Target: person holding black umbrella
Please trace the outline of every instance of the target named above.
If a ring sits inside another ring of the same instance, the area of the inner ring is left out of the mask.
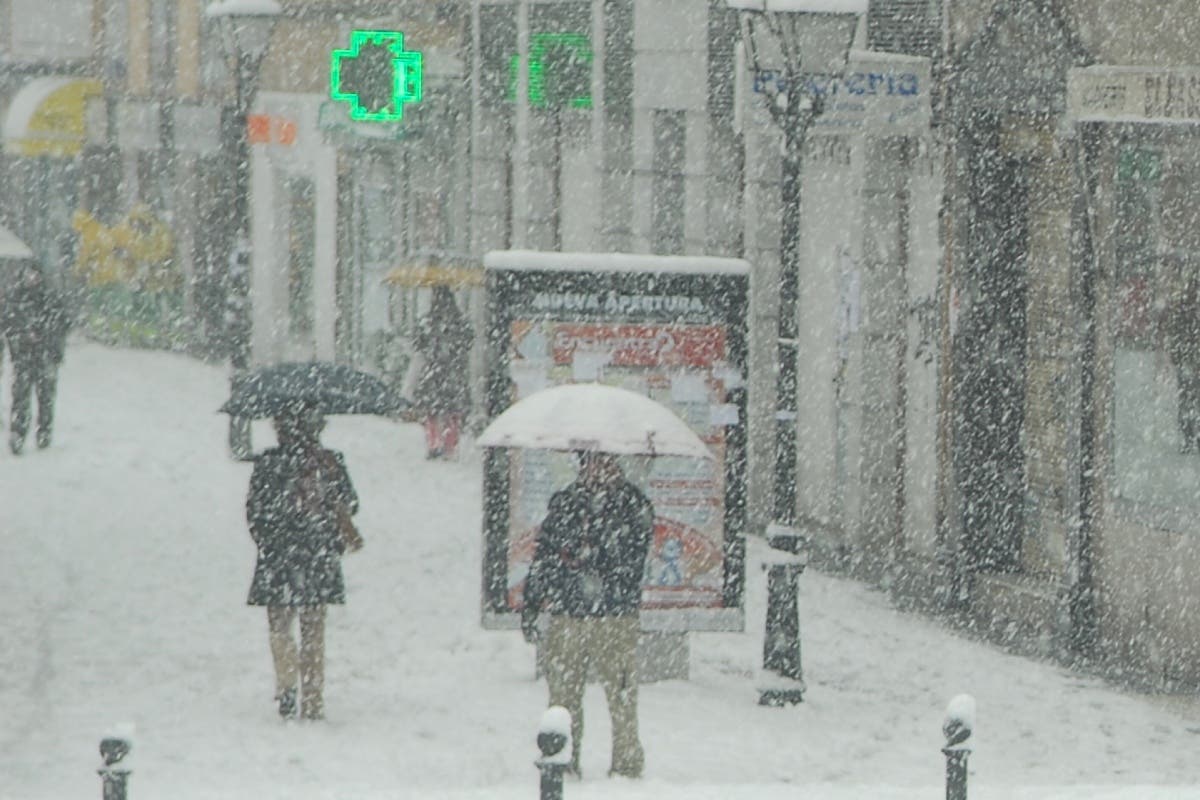
[[[307,720],[318,720],[324,717],[324,628],[326,605],[345,603],[345,587],[340,560],[343,553],[363,545],[351,518],[358,510],[358,500],[341,453],[323,447],[318,439],[324,427],[324,415],[311,405],[300,405],[274,415],[278,445],[255,456],[246,507],[250,533],[258,548],[257,561],[247,603],[267,608],[270,646],[275,670],[275,696],[280,716],[286,719],[298,715]],[[298,619],[299,642],[293,630]]]

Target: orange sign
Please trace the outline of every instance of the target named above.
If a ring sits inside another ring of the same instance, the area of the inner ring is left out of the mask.
[[[248,114],[247,119],[247,136],[250,144],[274,144],[290,146],[295,143],[297,136],[297,124],[292,120],[267,114]]]

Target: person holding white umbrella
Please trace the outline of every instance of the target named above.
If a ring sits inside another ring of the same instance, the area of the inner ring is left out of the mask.
[[[639,778],[644,770],[644,752],[638,736],[636,648],[640,632],[640,609],[646,561],[654,538],[655,511],[648,497],[623,474],[617,456],[678,456],[711,460],[714,456],[696,433],[671,410],[641,393],[613,386],[590,383],[552,386],[522,398],[494,419],[476,440],[482,446],[575,452],[580,464],[577,480],[552,495],[536,538],[535,551],[524,590],[521,628],[527,641],[536,642],[540,635],[539,616],[544,611],[550,616],[543,645],[551,706],[564,705],[572,716],[572,759],[570,771],[579,777],[583,690],[589,669],[594,670],[604,688],[612,720],[613,739],[610,775]]]
[[[612,723],[612,756],[610,774],[639,779],[644,767],[644,753],[638,736],[636,647],[640,631],[639,610],[645,564],[653,536],[654,510],[646,496],[626,479],[614,455],[592,450],[578,452],[579,470],[577,481],[551,495],[525,588],[522,630],[527,641],[537,642],[539,612],[546,611],[550,616],[544,647],[550,706],[562,705],[571,713],[572,755],[570,771],[580,776],[580,753],[583,730],[582,701],[588,669],[594,669],[605,692]]]

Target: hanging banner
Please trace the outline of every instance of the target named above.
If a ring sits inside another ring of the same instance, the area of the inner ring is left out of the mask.
[[[543,388],[568,383],[599,382],[640,392],[672,409],[705,441],[716,460],[706,461],[677,457],[623,457],[625,474],[644,491],[655,507],[655,531],[643,584],[643,627],[649,630],[741,630],[745,488],[745,390],[748,265],[733,259],[496,251],[485,256],[489,325],[488,417]],[[484,625],[490,627],[514,627],[538,531],[551,495],[576,479],[576,463],[570,453],[530,450],[489,450],[485,462],[485,502]]]

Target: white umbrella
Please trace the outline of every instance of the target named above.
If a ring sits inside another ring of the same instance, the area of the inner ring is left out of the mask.
[[[627,455],[673,455],[712,459],[712,454],[697,434],[671,410],[642,394],[612,386],[591,383],[562,385],[539,391],[517,402],[494,419],[476,441],[482,446],[556,450],[588,450]]]

